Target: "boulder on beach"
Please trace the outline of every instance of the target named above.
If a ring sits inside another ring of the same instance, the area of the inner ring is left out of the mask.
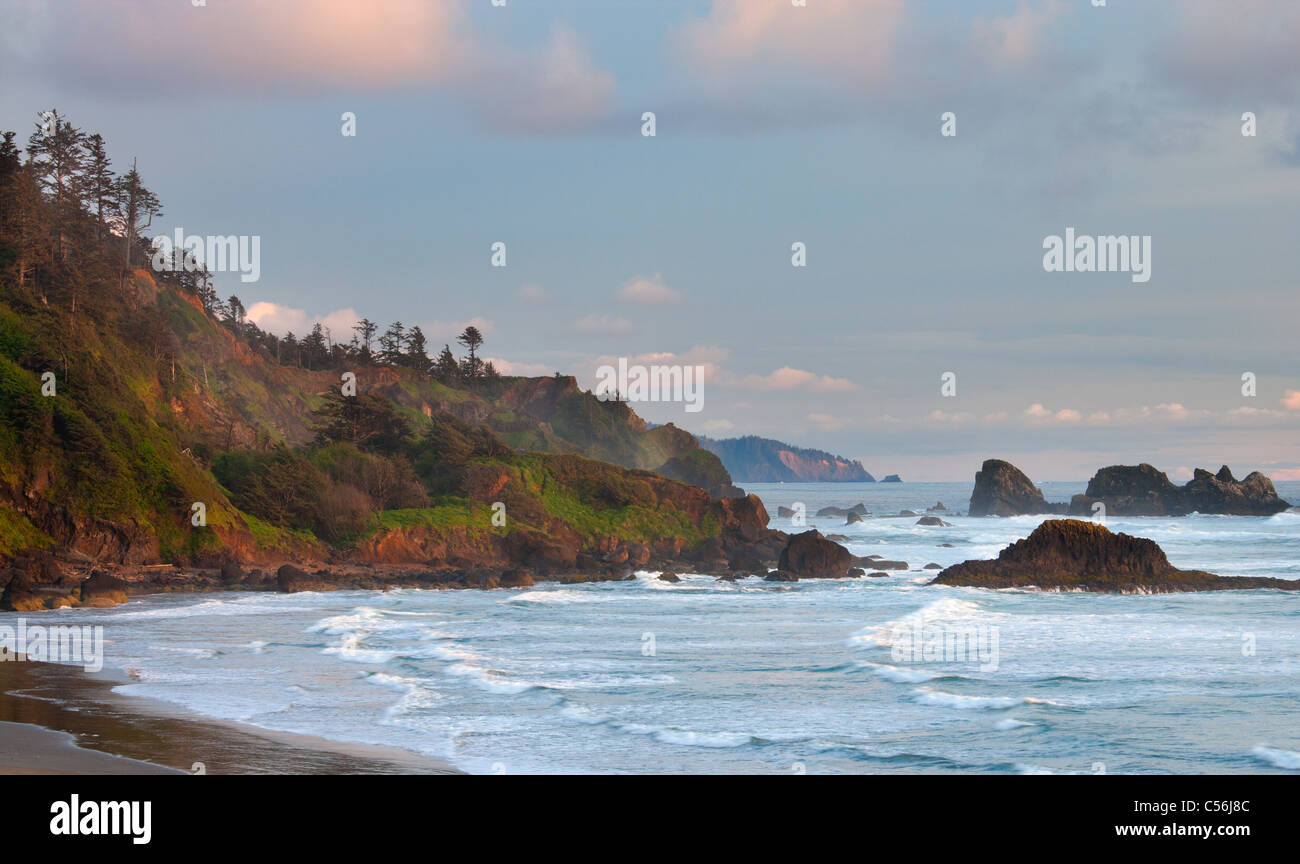
[[[1102,524],[1072,519],[1046,520],[1027,537],[1004,548],[996,559],[967,561],[945,569],[931,584],[991,588],[1035,588],[1048,590],[1151,594],[1196,591],[1265,588],[1300,591],[1300,581],[1258,577],[1225,577],[1202,571],[1180,570],[1171,565],[1162,549],[1152,540],[1109,531]]]

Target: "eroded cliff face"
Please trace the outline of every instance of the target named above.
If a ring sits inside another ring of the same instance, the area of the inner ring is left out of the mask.
[[[1112,532],[1101,524],[1071,519],[1043,521],[1029,536],[1006,547],[995,560],[967,561],[945,569],[931,584],[989,588],[1035,588],[1045,590],[1129,593],[1162,593],[1259,588],[1300,590],[1300,581],[1255,577],[1225,577],[1202,571],[1175,569],[1155,541]]]
[[[1275,514],[1289,508],[1290,504],[1278,496],[1270,479],[1258,471],[1237,482],[1226,464],[1215,475],[1204,469],[1196,469],[1192,480],[1182,486],[1174,485],[1165,473],[1146,463],[1136,466],[1113,466],[1101,469],[1090,481],[1085,493],[1074,496],[1069,510],[1072,515],[1088,515],[1096,502],[1103,503],[1109,516],[1183,516],[1191,513],[1262,516]]]

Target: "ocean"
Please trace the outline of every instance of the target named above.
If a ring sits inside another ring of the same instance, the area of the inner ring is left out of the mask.
[[[1037,593],[928,586],[926,565],[992,557],[1048,517],[975,518],[942,514],[952,527],[923,527],[905,519],[809,519],[822,532],[848,535],[853,553],[906,560],[912,569],[886,578],[769,583],[754,579],[731,583],[685,574],[676,586],[641,572],[634,581],[501,590],[165,595],[141,597],[114,609],[43,613],[40,623],[104,625],[106,664],[129,676],[117,691],[171,702],[199,715],[349,742],[386,745],[444,759],[470,773],[890,773],[895,772],[1108,773],[1300,772],[1300,593],[1257,591],[1145,596]],[[1220,573],[1300,579],[1300,510],[1267,517],[1110,518],[1108,528],[1157,540],[1175,565]],[[943,503],[964,513],[971,483],[897,484],[747,484],[769,507],[866,504],[876,516]],[[899,633],[978,634],[982,655],[901,651]],[[1086,484],[1042,483],[1047,500],[1064,501]],[[1281,496],[1300,502],[1300,483],[1277,483]],[[772,527],[802,530],[774,516]]]

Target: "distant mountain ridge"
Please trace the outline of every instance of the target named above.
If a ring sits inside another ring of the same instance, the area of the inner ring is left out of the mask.
[[[819,450],[798,447],[776,440],[753,436],[725,439],[713,439],[697,435],[701,447],[718,456],[735,482],[877,482],[858,460],[852,460]]]

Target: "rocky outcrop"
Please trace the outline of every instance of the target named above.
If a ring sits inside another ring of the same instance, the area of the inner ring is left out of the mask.
[[[800,578],[842,578],[848,576],[854,557],[843,546],[826,539],[816,529],[790,536],[779,558],[778,569],[792,574]]]
[[[945,569],[931,584],[991,588],[1033,588],[1045,590],[1126,593],[1159,593],[1264,588],[1300,590],[1300,581],[1255,577],[1223,577],[1208,572],[1176,569],[1154,541],[1111,532],[1101,524],[1073,519],[1046,520],[1026,538],[1006,547],[995,560],[967,561]]]
[[[977,472],[969,506],[969,516],[1011,516],[1066,512],[1067,505],[1050,504],[1044,500],[1041,490],[1036,487],[1025,474],[1009,462],[990,458],[983,463],[981,470]]]
[[[80,601],[83,606],[113,606],[126,601],[127,583],[111,573],[104,571],[96,570],[80,585]]]
[[[932,516],[922,516],[915,524],[919,526],[944,527],[951,527],[951,524],[938,517]]]
[[[896,474],[890,474],[884,478],[881,482],[890,483],[899,483],[903,482],[900,476]]]
[[[1182,486],[1174,485],[1165,473],[1146,463],[1136,466],[1113,466],[1101,469],[1090,481],[1084,494],[1074,496],[1070,508],[1071,515],[1091,515],[1096,502],[1103,503],[1108,516],[1183,516],[1191,513],[1258,516],[1271,515],[1288,509],[1290,504],[1278,496],[1270,479],[1258,471],[1237,482],[1226,464],[1215,475],[1204,469],[1196,469],[1192,480]]]

